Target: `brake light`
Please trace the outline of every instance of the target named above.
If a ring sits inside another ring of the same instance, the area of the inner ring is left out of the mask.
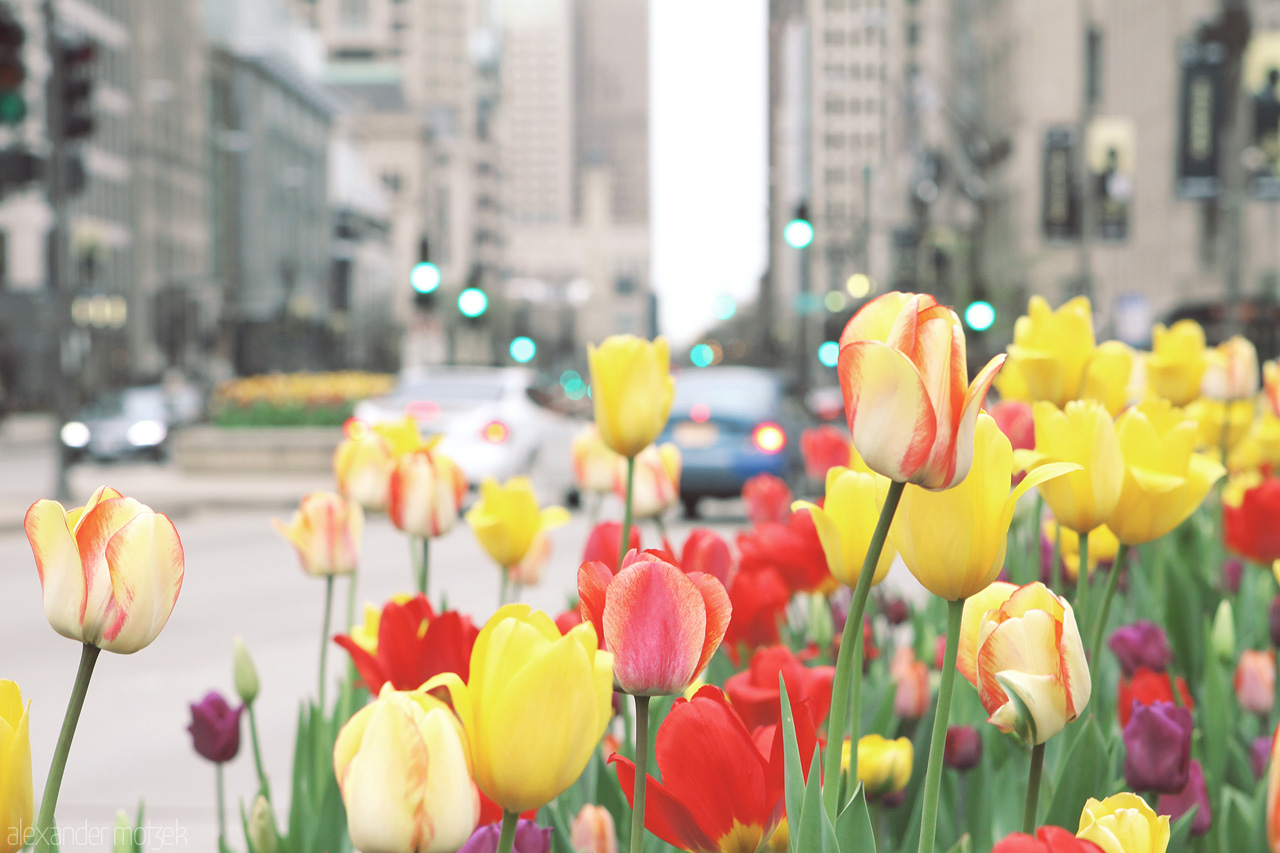
[[[343,428],[343,432],[346,438],[350,440],[357,441],[367,437],[370,433],[370,426],[364,421],[355,417],[350,417],[344,423]]]
[[[772,454],[780,452],[786,446],[786,434],[779,425],[769,422],[758,424],[752,435],[752,441],[761,452]]]
[[[488,423],[481,431],[481,436],[487,441],[493,444],[500,444],[506,441],[509,436],[509,430],[507,426],[503,421],[495,420]]]
[[[708,406],[703,403],[698,403],[691,406],[689,416],[691,420],[697,423],[704,423],[710,419],[710,411]]]

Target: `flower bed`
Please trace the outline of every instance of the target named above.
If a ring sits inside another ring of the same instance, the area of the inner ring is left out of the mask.
[[[240,378],[223,383],[215,391],[211,407],[214,424],[225,427],[291,426],[340,426],[350,417],[354,406],[359,400],[388,393],[394,384],[393,376],[353,371],[347,372],[272,374]]]

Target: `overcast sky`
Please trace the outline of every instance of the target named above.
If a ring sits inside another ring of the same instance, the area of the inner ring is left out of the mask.
[[[651,122],[653,281],[659,300],[661,331],[678,344],[688,343],[715,320],[711,304],[718,294],[729,293],[741,301],[753,298],[766,260],[766,0],[651,0]]]

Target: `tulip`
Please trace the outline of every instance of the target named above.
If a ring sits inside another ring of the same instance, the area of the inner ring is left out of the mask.
[[[426,538],[434,538],[449,532],[457,521],[459,510],[468,488],[466,477],[454,462],[442,454],[426,448],[401,455],[395,462],[389,481],[388,516],[397,528],[411,535]]]
[[[605,444],[596,425],[592,423],[583,428],[574,438],[571,443],[571,458],[575,482],[581,491],[602,494],[612,491],[618,462],[618,455]]]
[[[977,729],[972,726],[950,726],[947,731],[944,752],[944,762],[949,766],[959,771],[964,771],[974,768],[982,759],[982,739]]]
[[[617,835],[613,819],[609,811],[601,805],[585,804],[572,823],[570,833],[570,841],[576,853],[618,853]]]
[[[95,491],[85,506],[67,511],[55,501],[41,500],[32,505],[25,516],[25,528],[40,578],[46,619],[56,632],[67,638],[116,653],[131,654],[149,645],[165,626],[178,597],[184,578],[184,557],[181,539],[169,518],[106,486]]]
[[[990,384],[1005,358],[1001,354],[992,359],[970,385],[967,379],[964,333],[958,316],[929,296],[892,292],[868,302],[851,319],[841,334],[838,369],[853,445],[871,469],[895,481],[915,483],[934,490],[949,489],[965,478],[972,462],[972,437],[974,425]]]
[[[856,472],[839,466],[828,470],[823,507],[801,500],[792,505],[795,510],[808,509],[818,534],[829,570],[836,580],[851,587],[856,585],[870,546],[879,515],[876,505],[877,475]],[[874,586],[884,580],[897,554],[896,549],[887,543],[880,554],[871,582]]]
[[[416,422],[410,416],[399,421],[376,424],[371,428],[365,427],[339,444],[334,453],[333,465],[339,493],[370,511],[383,511],[388,505],[390,480],[397,458],[424,447]]]
[[[1080,558],[1080,537],[1076,532],[1064,526],[1060,532],[1056,521],[1047,519],[1042,529],[1043,533],[1042,544],[1048,552],[1046,559],[1051,560],[1055,542],[1059,544],[1059,554],[1066,579],[1075,583],[1079,576]],[[1101,563],[1113,564],[1118,555],[1120,542],[1105,524],[1090,532],[1088,543],[1088,567],[1091,578]],[[1043,567],[1042,575],[1046,576],[1049,569],[1046,563]]]
[[[751,729],[778,723],[780,710],[780,675],[793,702],[802,702],[807,706],[813,722],[819,726],[827,717],[830,709],[834,671],[834,666],[807,666],[785,645],[776,645],[755,650],[746,669],[731,676],[725,681],[724,691],[747,727]]]
[[[1269,853],[1280,850],[1280,726],[1273,732],[1270,761],[1267,773],[1266,804],[1266,835]]]
[[[1259,363],[1256,348],[1246,337],[1235,335],[1220,344],[1206,355],[1207,366],[1201,381],[1201,394],[1212,399],[1226,401],[1247,400],[1252,398],[1259,392]]]
[[[657,438],[666,425],[674,398],[674,382],[669,373],[669,348],[665,338],[659,337],[651,342],[629,335],[615,335],[608,338],[599,347],[588,345],[595,420],[602,440],[609,448],[625,457],[634,458]]]
[[[1265,398],[1269,402],[1272,412],[1276,417],[1280,417],[1280,365],[1275,361],[1268,361],[1264,366],[1264,378],[1263,389]]]
[[[423,693],[399,692],[385,686],[376,700],[358,711],[340,730],[333,749],[334,772],[345,808],[348,830],[354,847],[363,853],[444,853],[457,850],[470,836],[479,813],[479,796],[472,778],[467,736],[445,703]]]
[[[670,442],[659,446],[649,446],[634,457],[635,470],[632,494],[632,515],[637,518],[651,518],[660,516],[676,504],[680,494],[681,455],[678,447]],[[627,501],[627,462],[622,460],[615,472],[614,491],[623,502]]]
[[[901,598],[890,598],[882,601],[881,607],[881,611],[890,625],[895,626],[905,624],[910,618],[910,608],[906,601]]]
[[[335,493],[319,492],[304,496],[288,525],[273,518],[274,527],[294,545],[304,571],[312,576],[331,576],[353,572],[357,568],[364,517],[360,505]]]
[[[238,754],[240,742],[240,719],[245,706],[232,709],[218,691],[210,691],[200,703],[190,705],[192,721],[188,727],[196,752],[204,758],[217,764],[228,762]]]
[[[1140,620],[1136,623],[1116,629],[1108,640],[1108,646],[1115,655],[1126,678],[1132,678],[1139,668],[1144,668],[1153,672],[1164,672],[1172,658],[1167,636],[1163,628],[1147,620]]]
[[[1094,842],[1106,853],[1165,853],[1170,839],[1170,825],[1168,816],[1158,816],[1140,796],[1126,792],[1111,796],[1102,801],[1090,797],[1082,812],[1077,837]]]
[[[478,787],[506,811],[518,813],[543,806],[568,788],[580,775],[600,742],[612,713],[613,655],[598,649],[595,628],[587,622],[561,635],[548,615],[520,604],[501,607],[481,630],[471,655],[469,680],[464,684],[454,672],[437,675],[424,685],[424,690],[446,687],[470,740]]]
[[[784,480],[771,474],[762,473],[749,478],[743,485],[741,496],[746,507],[747,520],[752,524],[771,523],[785,523],[791,514],[792,493]]]
[[[577,575],[581,614],[594,625],[597,635],[604,637],[605,649],[613,654],[614,688],[629,694],[646,696],[681,694],[706,665],[724,637],[729,622],[731,606],[723,585],[712,576],[699,573],[688,575],[652,552],[630,552],[616,577],[604,562],[583,563]]]
[[[890,740],[873,733],[861,737],[858,742],[857,755],[857,778],[864,786],[868,797],[881,797],[903,790],[910,779],[914,758],[913,743],[906,737]],[[842,769],[848,771],[850,763],[850,741],[846,738],[842,752]]]
[[[680,557],[680,566],[686,573],[699,572],[712,575],[728,589],[733,568],[732,556],[728,543],[718,534],[706,528],[696,528],[691,530],[683,546]],[[634,547],[638,549],[638,543]]]
[[[722,641],[726,652],[735,666],[739,663],[741,647],[745,647],[748,651],[779,642],[779,622],[783,618],[792,593],[778,572],[773,567],[763,567],[752,571],[739,571],[734,577],[728,589],[732,612],[729,626]]]
[[[1119,499],[1124,479],[1123,459],[1113,421],[1105,408],[1097,401],[1072,401],[1062,410],[1047,402],[1037,402],[1034,407],[1036,449],[1029,466],[1031,470],[1048,462],[1064,462],[1078,464],[1079,469],[1039,484],[1040,491],[1058,522],[1079,534],[1089,533],[1108,521]]]
[[[1236,639],[1234,612],[1230,600],[1224,598],[1219,604],[1214,616],[1209,634],[1209,648],[1222,664],[1227,664],[1235,657]]]
[[[771,836],[783,814],[784,772],[783,729],[776,725],[771,742],[760,746],[717,687],[703,687],[691,700],[677,699],[658,730],[654,753],[663,782],[647,776],[648,805],[644,827],[664,841],[690,853],[736,853],[756,850]],[[795,716],[799,753],[812,758],[817,742],[809,716],[802,711]],[[635,765],[617,753],[608,760],[616,769],[623,792],[631,799],[635,784]]]
[[[1245,566],[1242,560],[1235,558],[1229,558],[1223,561],[1220,571],[1222,590],[1230,595],[1234,595],[1238,592],[1243,579]]]
[[[1159,701],[1173,702],[1173,689],[1168,672],[1154,672],[1144,666],[1138,666],[1132,677],[1121,679],[1117,692],[1117,715],[1122,728],[1128,724],[1135,705],[1149,705]],[[1181,705],[1190,710],[1194,710],[1194,705],[1183,678],[1178,677],[1176,683]]]
[[[1076,718],[1088,702],[1091,691],[1089,670],[1071,606],[1041,583],[1034,583],[1011,590],[1004,584],[993,593],[966,601],[956,669],[979,690],[979,698],[990,716],[989,721],[1006,733],[1015,732],[1030,745],[1042,744]],[[999,604],[995,603],[1007,592],[1009,597]]]
[[[540,509],[530,481],[525,477],[514,477],[501,486],[490,477],[481,484],[481,498],[465,516],[480,543],[491,557],[504,569],[511,569],[526,557],[540,531],[566,523],[569,518],[568,512],[559,506]]]
[[[1094,353],[1095,341],[1090,303],[1086,297],[1075,297],[1053,311],[1042,297],[1032,296],[1028,306],[1028,314],[1016,320],[1013,343],[1008,349],[1010,363],[1025,382],[1032,400],[1049,401],[1060,408],[1079,397],[1086,367]]]
[[[1054,826],[1042,826],[1036,832],[1035,837],[1024,833],[1013,833],[1003,839],[993,847],[991,853],[1100,853],[1100,848],[1090,841],[1077,838],[1067,830]]]
[[[240,636],[236,636],[233,640],[233,678],[236,691],[239,698],[244,705],[251,705],[259,693],[260,685],[258,674],[244,642]]]
[[[541,530],[534,537],[524,557],[518,562],[506,570],[506,576],[509,581],[521,586],[529,586],[537,584],[541,579],[546,566],[550,559],[552,551],[552,543],[545,530]]]
[[[1234,674],[1234,687],[1238,703],[1243,711],[1265,717],[1271,712],[1275,691],[1275,650],[1260,651],[1249,649],[1242,652]]]
[[[852,444],[848,434],[833,426],[824,425],[804,430],[801,435],[800,446],[807,477],[811,480],[824,481],[829,469],[836,466],[848,466]]]
[[[1280,559],[1280,477],[1268,476],[1250,487],[1237,489],[1229,487],[1224,494],[1223,505],[1224,539],[1229,550],[1247,559],[1264,564]]]
[[[921,489],[905,490],[888,535],[907,567],[924,587],[938,596],[950,600],[964,599],[986,588],[1003,568],[1008,532],[1016,502],[1028,490],[1052,478],[1077,469],[1074,464],[1049,462],[1038,466],[1010,493],[1012,473],[1012,448],[992,418],[984,414],[977,419],[973,453],[972,475],[955,487],[943,492],[931,492]]]
[[[914,650],[909,646],[902,646],[897,649],[890,664],[890,675],[896,686],[893,705],[895,715],[904,719],[918,719],[924,715],[930,706],[929,672],[928,665],[923,661],[915,659]]]
[[[1086,368],[1080,398],[1099,401],[1114,418],[1129,404],[1131,396],[1130,390],[1134,373],[1135,355],[1132,349],[1123,343],[1114,340],[1104,342],[1097,347]]]
[[[18,684],[9,680],[0,680],[0,834],[0,853],[16,853],[25,847],[28,835],[34,826],[34,804],[29,723],[30,702],[24,705]]]
[[[1249,472],[1265,469],[1275,470],[1280,467],[1280,420],[1268,409],[1260,412],[1259,416],[1252,419],[1243,438],[1229,448],[1227,467],[1232,472]],[[1236,422],[1243,416],[1252,416],[1255,407],[1241,403],[1232,408],[1232,422]]]
[[[1167,794],[1177,792],[1186,786],[1189,777],[1191,757],[1191,739],[1194,725],[1190,711],[1171,702],[1158,701],[1148,705],[1135,705],[1131,716],[1122,729],[1125,748],[1124,774],[1129,786],[1138,791],[1154,791]]]
[[[1252,741],[1250,752],[1250,763],[1255,779],[1260,780],[1266,775],[1273,743],[1272,735],[1264,735],[1256,738]]]
[[[1023,400],[1002,400],[989,407],[988,411],[1010,442],[1014,450],[1032,450],[1035,446],[1034,419],[1032,406]]]
[[[551,853],[551,828],[539,828],[532,819],[520,819],[516,825],[512,853]],[[498,853],[501,829],[497,823],[490,823],[477,828],[469,840],[459,849],[457,853]]]
[[[378,695],[387,683],[397,690],[412,690],[441,672],[455,672],[464,680],[468,679],[471,654],[478,632],[468,616],[451,610],[437,615],[423,594],[403,601],[391,600],[383,607],[378,622],[377,642],[372,649],[366,649],[350,635],[337,635],[333,640],[347,651],[364,684],[371,694]]]
[[[1201,503],[1213,485],[1225,472],[1222,466],[1207,456],[1192,452],[1196,441],[1196,424],[1164,401],[1148,401],[1125,411],[1117,421],[1117,431],[1125,466],[1124,482],[1119,500],[1108,524],[1122,544],[1135,545],[1159,538],[1185,520]]]
[[[1191,760],[1187,784],[1180,790],[1160,795],[1157,802],[1157,813],[1163,815],[1167,815],[1172,822],[1179,819],[1194,807],[1198,809],[1192,820],[1191,834],[1196,837],[1206,835],[1212,823],[1212,811],[1202,768],[1199,761]]]
[[[768,568],[775,570],[793,592],[815,592],[830,593],[838,586],[829,569],[828,561],[814,517],[804,508],[796,505],[796,509],[785,524],[769,523],[756,525],[753,529],[739,536],[740,570],[749,574]]]
[[[249,814],[246,830],[246,838],[253,853],[275,853],[279,848],[279,837],[269,801],[260,793],[255,800]]]
[[[1195,321],[1187,319],[1178,322],[1167,328],[1162,324],[1156,324],[1152,331],[1153,351],[1146,357],[1146,373],[1150,391],[1177,406],[1185,406],[1199,396],[1203,377],[1208,365],[1203,328]]]
[[[1240,401],[1226,402],[1201,397],[1185,406],[1185,414],[1196,423],[1199,446],[1217,454],[1220,461],[1223,448],[1230,454],[1248,435],[1255,420],[1253,406]]]
[[[621,523],[612,521],[599,522],[589,533],[582,557],[582,562],[600,561],[611,565],[615,563],[621,548]],[[641,549],[641,537],[639,527],[632,526],[630,532],[627,551]]]

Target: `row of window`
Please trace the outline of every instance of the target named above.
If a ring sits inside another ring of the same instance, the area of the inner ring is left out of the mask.
[[[825,102],[825,112],[829,115],[842,115],[846,114],[858,115],[862,113],[872,114],[877,111],[878,102],[874,98],[869,98],[864,101],[856,98],[847,100],[836,97],[828,97]]]
[[[886,75],[884,66],[879,66],[872,64],[856,64],[846,65],[834,63],[829,63],[824,66],[824,77],[829,82],[838,82],[848,80],[860,80],[864,79],[868,81],[884,80]]]
[[[864,133],[852,132],[846,133],[827,133],[824,138],[824,147],[830,150],[846,148],[858,149],[863,147],[874,148],[880,145],[884,134],[874,132]]]
[[[830,47],[869,45],[887,45],[887,36],[885,30],[881,28],[866,27],[862,29],[854,29],[847,31],[840,29],[827,29],[824,33],[824,43]]]

